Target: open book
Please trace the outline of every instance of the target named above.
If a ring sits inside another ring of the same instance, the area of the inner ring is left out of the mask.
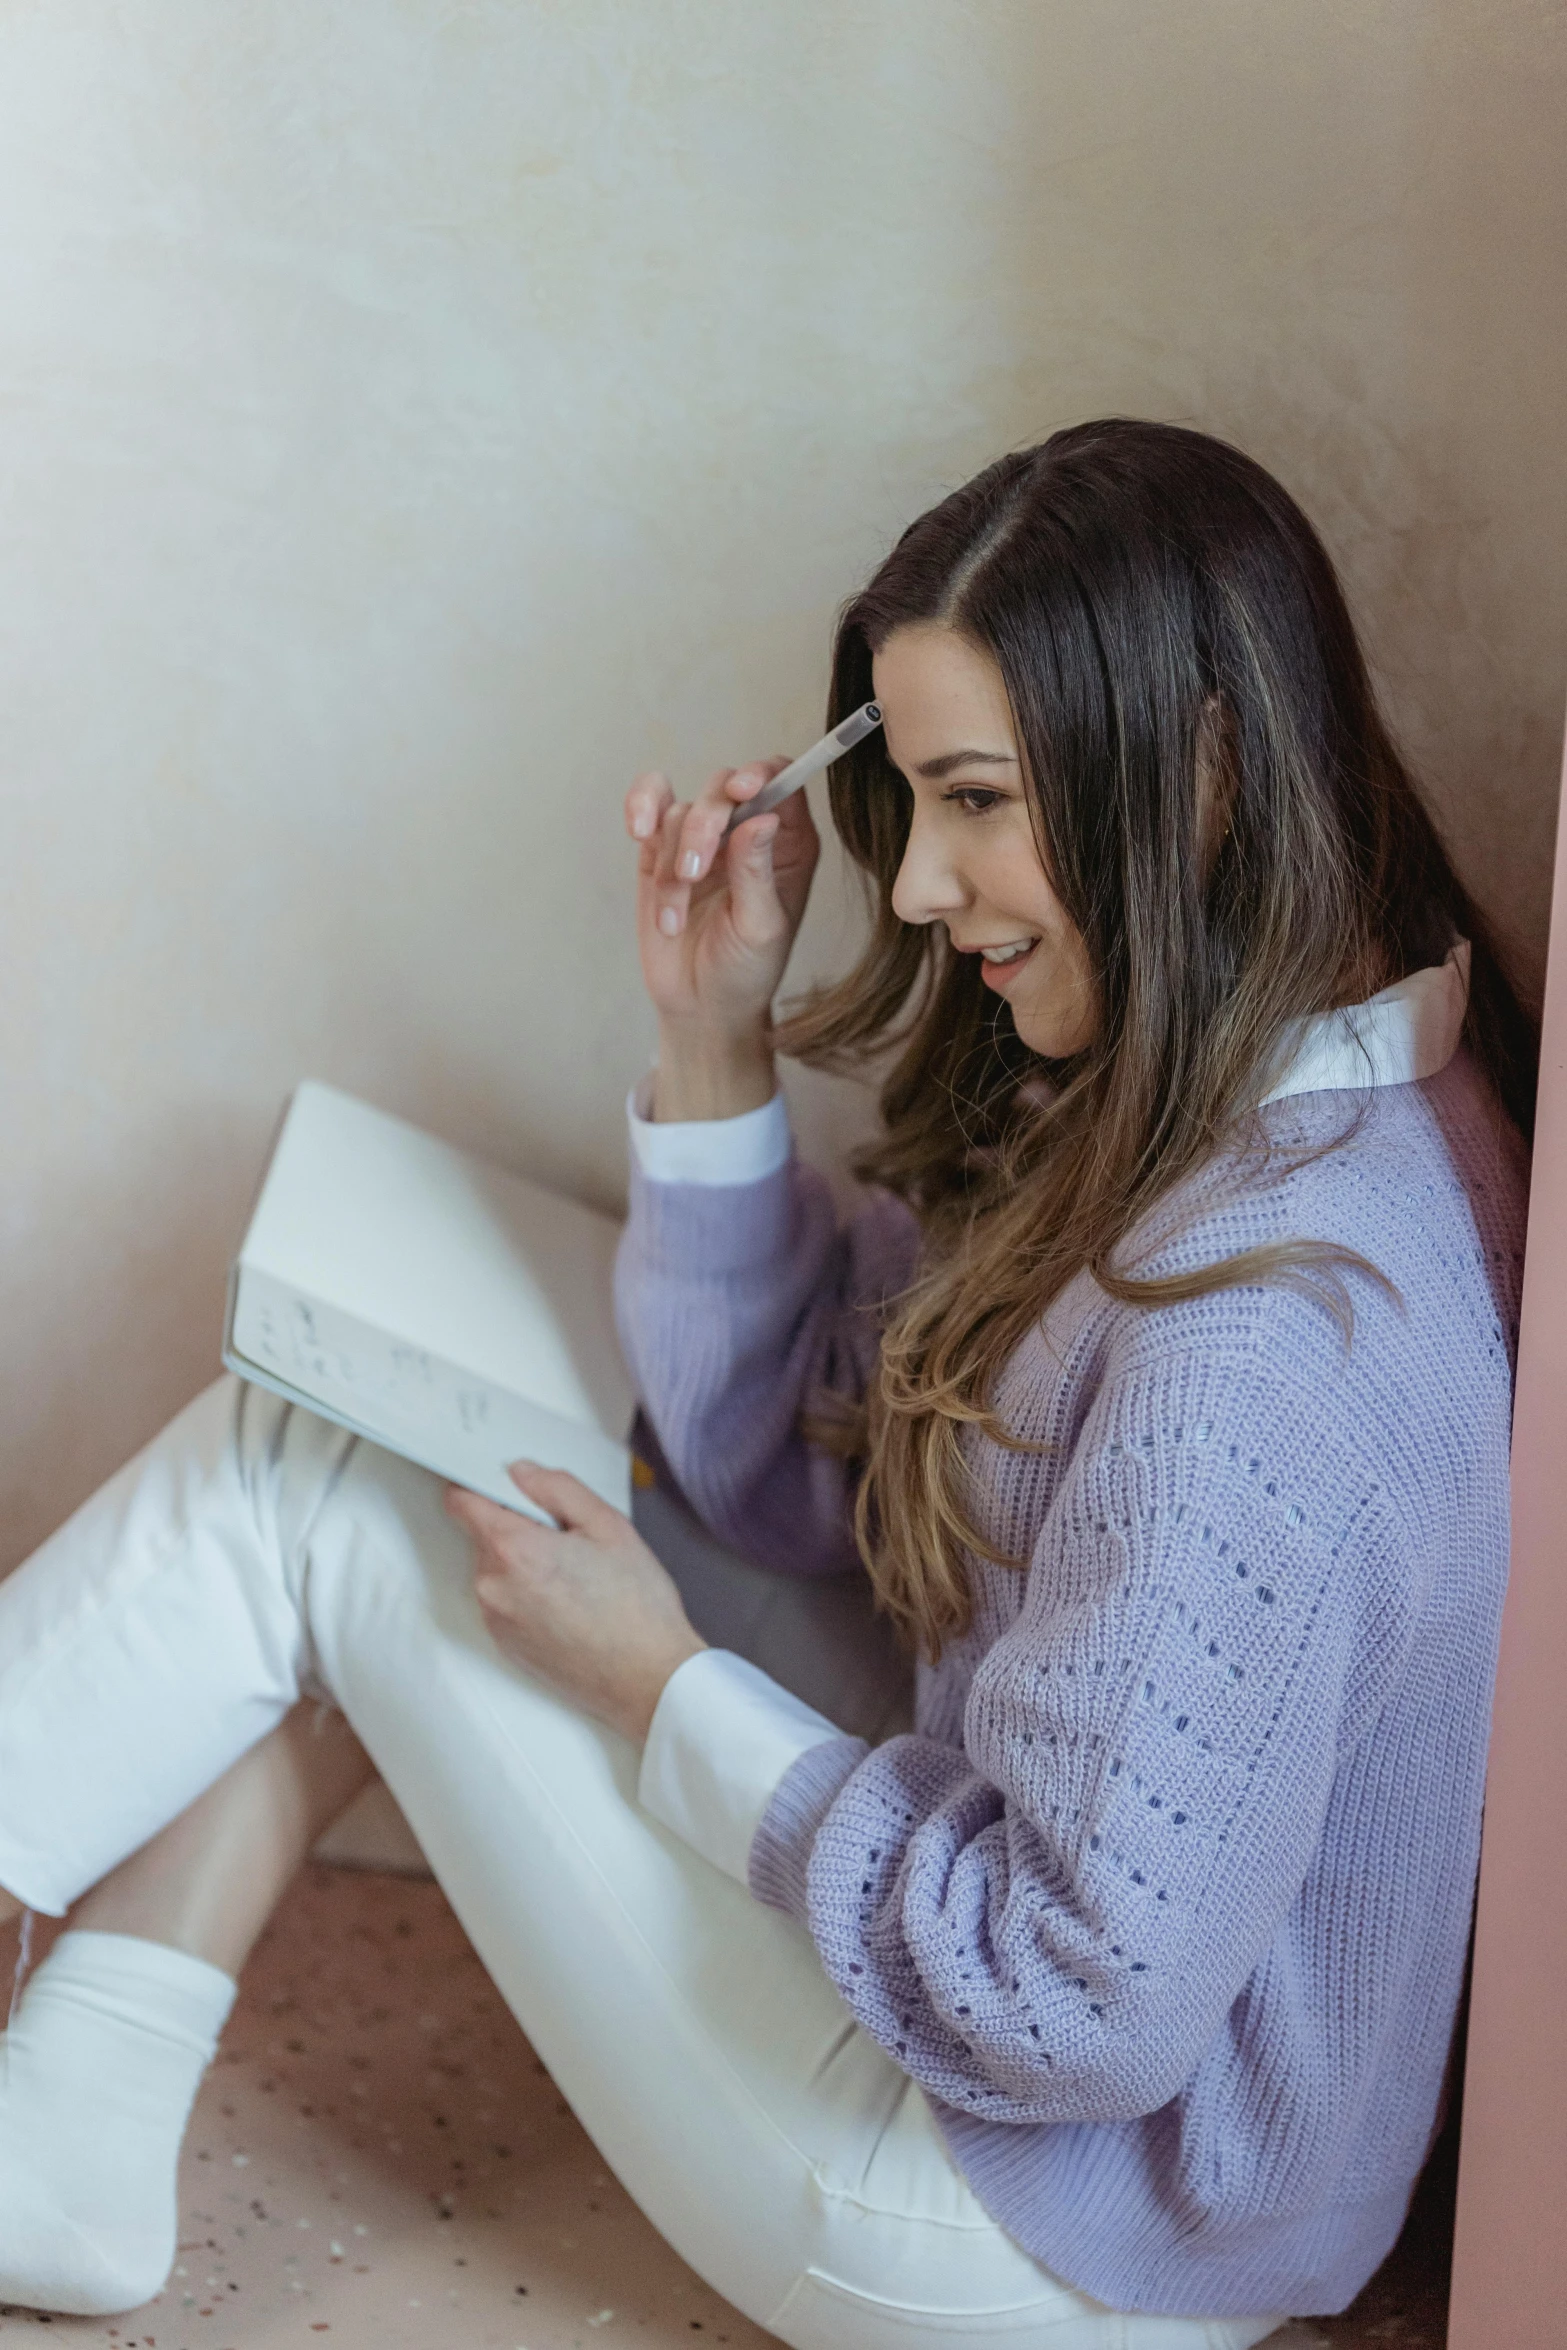
[[[230,1281],[223,1360],[231,1370],[456,1482],[528,1514],[535,1514],[506,1475],[506,1463],[518,1457],[569,1470],[622,1511],[630,1506],[629,1430],[635,1402],[614,1331],[610,1275],[619,1228],[614,1220],[471,1156],[327,1086],[307,1082],[294,1095]]]

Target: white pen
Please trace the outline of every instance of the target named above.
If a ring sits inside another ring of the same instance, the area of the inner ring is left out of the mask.
[[[759,814],[770,812],[883,723],[879,704],[870,700],[786,767],[748,802],[736,807],[725,828],[725,836],[740,823]]]

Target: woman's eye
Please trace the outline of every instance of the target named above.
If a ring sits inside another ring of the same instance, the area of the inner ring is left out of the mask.
[[[950,801],[962,806],[967,814],[982,815],[1004,802],[1006,795],[995,790],[977,787],[958,787],[944,796]]]

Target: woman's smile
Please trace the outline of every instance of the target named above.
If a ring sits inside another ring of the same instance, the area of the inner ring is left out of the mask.
[[[979,955],[981,961],[981,973],[984,983],[999,992],[1005,993],[1013,979],[1029,961],[1040,942],[1037,934],[993,945],[981,943],[970,945],[951,939],[956,952]]]

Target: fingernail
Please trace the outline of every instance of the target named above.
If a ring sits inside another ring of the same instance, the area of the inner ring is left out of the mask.
[[[681,879],[691,880],[697,878],[700,872],[701,860],[699,853],[694,851],[688,851],[681,856],[678,866],[678,874]]]
[[[669,937],[677,936],[680,928],[680,917],[677,909],[671,906],[667,906],[659,912],[658,925],[662,934]]]
[[[633,835],[639,839],[647,839],[654,829],[654,818],[652,809],[643,804],[635,813],[633,819]]]

